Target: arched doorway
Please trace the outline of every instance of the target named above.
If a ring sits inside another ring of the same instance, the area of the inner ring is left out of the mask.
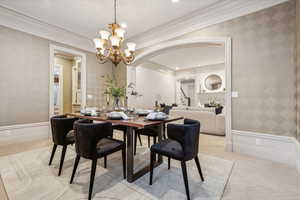
[[[225,122],[226,144],[226,148],[228,151],[232,151],[232,137],[231,132],[232,128],[231,103],[231,50],[231,38],[226,37],[208,38],[200,38],[196,37],[194,38],[174,40],[169,41],[149,47],[144,48],[141,53],[137,55],[136,59],[134,63],[129,66],[136,67],[142,63],[146,59],[154,56],[163,52],[165,52],[174,47],[179,48],[188,45],[199,44],[203,43],[210,44],[223,44],[225,48],[225,77],[226,81],[225,100],[225,111],[226,117]]]

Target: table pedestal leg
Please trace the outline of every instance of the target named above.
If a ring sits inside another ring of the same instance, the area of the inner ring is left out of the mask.
[[[127,181],[131,183],[133,182],[150,171],[150,165],[145,166],[145,167],[140,170],[136,172],[134,172],[134,153],[133,155],[134,149],[134,128],[130,127],[127,127],[126,133],[127,137],[127,158],[126,162],[127,174]],[[162,139],[163,131],[163,124],[162,124],[158,126],[158,139],[159,143]],[[154,167],[156,167],[163,163],[163,157],[160,155],[158,155],[158,161],[154,163]],[[150,156],[149,158],[149,165],[150,163]]]
[[[134,144],[133,139],[133,134],[134,129],[131,127],[127,127],[126,133],[127,139],[127,158],[126,162],[127,174],[127,181],[129,182],[133,182],[134,180],[134,161],[133,148]]]

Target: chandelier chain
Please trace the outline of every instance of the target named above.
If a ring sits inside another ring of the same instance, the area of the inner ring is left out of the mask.
[[[114,15],[114,23],[117,23],[117,2],[116,1],[118,0],[114,0],[114,12],[115,10]]]

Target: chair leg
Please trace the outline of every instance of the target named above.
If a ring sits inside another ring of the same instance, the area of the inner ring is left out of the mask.
[[[61,174],[62,169],[63,165],[66,152],[67,148],[66,144],[65,146],[64,144],[62,151],[60,163],[58,176],[62,175]]]
[[[199,173],[200,176],[202,181],[204,181],[204,179],[201,168],[200,163],[197,155],[195,158],[194,158],[198,169]]]
[[[97,159],[93,160],[92,161],[92,166],[90,179],[89,194],[88,199],[91,200],[93,188],[94,180],[96,169],[97,163]]]
[[[123,131],[123,141],[125,145],[126,143],[126,131]]]
[[[168,170],[170,170],[171,160],[170,156],[169,158],[168,156]]]
[[[181,161],[181,164],[183,176],[185,186],[187,198],[187,200],[190,200],[189,190],[188,179],[186,165],[185,161]]]
[[[58,145],[54,144],[52,149],[51,158],[50,156],[49,167],[51,164],[56,151],[57,147],[57,146]]]
[[[166,139],[166,124],[163,124],[163,139]]]
[[[73,182],[74,177],[77,169],[80,158],[79,154],[78,156],[77,154],[75,161],[72,174],[70,181],[70,184],[74,183]]]
[[[137,137],[138,133],[136,131],[135,133],[134,146],[134,155],[136,155],[137,143]]]
[[[157,137],[155,135],[153,138],[153,144],[156,144]],[[155,163],[156,162],[156,158],[157,156],[155,154],[154,159]]]
[[[104,168],[107,168],[107,156],[104,156]]]
[[[126,148],[124,143],[124,146],[122,150],[122,155],[123,169],[123,176],[125,180],[126,178]]]
[[[148,136],[148,148],[150,148],[150,136]]]
[[[142,142],[140,134],[138,134],[139,142],[140,142],[140,146],[142,146]]]
[[[152,185],[153,173],[154,164],[155,160],[155,156],[156,156],[154,152],[151,152],[150,159],[150,180],[149,184]]]

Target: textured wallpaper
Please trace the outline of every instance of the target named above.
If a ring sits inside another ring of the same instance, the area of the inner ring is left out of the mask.
[[[105,89],[105,79],[108,75],[111,76],[112,74],[112,67],[109,63],[103,64],[99,64],[94,53],[87,53],[87,95],[92,95],[91,99],[87,98],[87,106],[101,108],[106,105],[106,96],[104,95]]]
[[[296,91],[295,58],[295,16],[295,1],[290,1],[285,3],[244,16],[222,23],[208,27],[174,39],[178,39],[194,37],[232,37],[232,91],[239,91],[239,98],[232,99],[232,128],[236,130],[240,130],[290,136],[296,137],[296,100],[295,95]]]
[[[118,66],[116,66],[112,65],[112,69],[114,76],[114,77],[117,81],[118,85],[123,86],[125,86],[126,88],[127,82],[127,66],[121,62]]]
[[[51,41],[2,26],[0,26],[0,92],[0,126],[19,124],[42,122],[48,121],[49,117],[49,44],[52,43],[62,46],[66,46]],[[105,104],[104,91],[104,86],[101,76],[108,74],[112,74],[112,69],[110,65],[99,65],[93,53],[85,52],[87,57],[87,94],[91,94],[92,98],[87,100],[87,106],[101,106]]]
[[[295,71],[295,47],[294,49],[295,39],[295,1],[290,1],[279,5],[241,17],[188,34],[182,37],[204,36],[226,36],[232,38],[232,91],[239,91],[239,98],[232,99],[232,128],[236,130],[242,130],[281,135],[292,136],[296,136],[296,111],[295,113],[296,102],[295,93],[296,89],[295,82],[296,78]]]

